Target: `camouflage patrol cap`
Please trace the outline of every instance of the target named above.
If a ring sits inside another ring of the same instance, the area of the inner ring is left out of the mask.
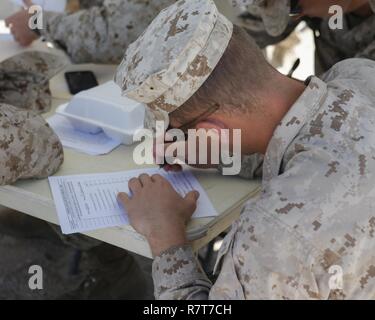
[[[51,96],[49,88],[49,80],[60,71],[61,71],[67,61],[60,56],[46,52],[36,51],[27,51],[0,62],[0,102],[9,104],[24,109],[33,110],[39,113],[43,113],[49,111],[51,104]]]
[[[63,162],[63,148],[57,136],[42,117],[31,111],[22,110],[12,106],[0,103],[0,185],[4,185],[11,184],[20,179],[35,178],[44,178],[54,174]]]
[[[289,16],[290,12],[290,0],[231,0],[234,6],[242,7],[252,12],[258,12],[263,21],[265,29],[269,35],[274,36],[278,36],[282,34],[285,30],[290,20]]]
[[[168,126],[169,114],[183,105],[200,87],[210,75],[223,55],[228,45],[232,35],[233,27],[232,23],[221,14],[212,0],[181,0],[163,10],[138,39],[128,47],[124,58],[117,71],[115,82],[122,88],[123,94],[129,98],[148,105],[145,123],[146,127],[151,128],[155,127],[155,120],[163,120]]]

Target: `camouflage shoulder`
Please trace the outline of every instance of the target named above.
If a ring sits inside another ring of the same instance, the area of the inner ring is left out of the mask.
[[[196,298],[203,299],[207,299],[210,289],[212,285],[202,269],[190,245],[173,247],[156,257],[153,263],[153,270],[152,270],[154,282],[156,299],[174,299],[182,300]]]
[[[1,62],[0,65],[0,102],[16,106],[22,109],[31,110],[41,113],[48,112],[51,105],[51,96],[49,86],[49,80],[60,71],[61,71],[66,64],[65,58],[47,52],[27,51]]]
[[[57,136],[42,117],[31,111],[21,110],[13,106],[0,103],[0,135],[2,139],[0,143],[0,185],[12,184],[21,179],[34,178],[45,178],[55,173],[61,165],[63,161],[63,148]]]

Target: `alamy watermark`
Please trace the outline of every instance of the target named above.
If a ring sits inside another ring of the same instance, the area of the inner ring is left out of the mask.
[[[31,275],[28,282],[28,287],[29,285],[30,290],[43,290],[43,270],[41,266],[37,265],[31,265],[28,271],[29,276],[30,275]]]
[[[332,15],[329,19],[328,23],[331,30],[342,30],[344,27],[343,23],[344,19],[344,11],[341,5],[331,5],[329,9],[329,14]]]
[[[329,268],[328,272],[332,275],[329,279],[329,283],[328,283],[330,291],[331,290],[343,290],[343,270],[341,266],[337,265],[333,265]]]
[[[133,142],[140,142],[135,148],[133,154],[133,160],[138,165],[149,165],[156,164],[161,165],[168,164],[185,163],[191,166],[222,165],[223,175],[236,175],[240,173],[241,169],[241,129],[235,129],[231,130],[227,129],[219,130],[189,129],[186,133],[179,129],[174,129],[166,131],[165,125],[163,121],[156,121],[156,135],[153,130],[144,129],[138,130],[133,137]],[[149,142],[155,140],[155,144]]]
[[[42,30],[43,28],[43,9],[41,6],[37,5],[32,5],[27,9],[29,14],[31,15],[31,16],[28,22],[28,25],[31,30]]]

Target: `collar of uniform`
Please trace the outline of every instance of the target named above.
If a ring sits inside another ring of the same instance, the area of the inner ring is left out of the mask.
[[[286,150],[298,134],[303,126],[309,121],[318,110],[327,95],[327,86],[323,81],[316,77],[309,77],[305,83],[307,86],[305,90],[294,104],[276,129],[268,146],[264,161],[263,170],[263,182],[265,183],[279,175],[281,164]]]

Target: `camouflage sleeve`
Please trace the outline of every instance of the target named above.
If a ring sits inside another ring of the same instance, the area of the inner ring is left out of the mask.
[[[8,105],[0,103],[0,134],[1,138],[0,145],[0,185],[5,185],[13,183],[20,179],[37,178],[45,178],[55,173],[63,162],[63,148],[57,136],[42,117],[33,112],[24,110]]]
[[[27,110],[32,110],[38,113],[44,113],[49,111],[51,106],[51,95],[49,85],[49,80],[60,71],[61,71],[66,63],[65,59],[59,56],[45,52],[27,51],[12,57],[0,63],[0,102],[12,105]]]
[[[217,280],[212,286],[204,274],[189,247],[173,248],[154,260],[153,273],[156,297],[160,299],[256,299],[338,299],[356,297],[373,297],[370,275],[374,266],[373,222],[369,223],[369,211],[359,209],[354,216],[352,209],[332,210],[332,207],[348,208],[352,204],[346,193],[346,188],[337,187],[345,184],[346,174],[351,168],[343,166],[340,171],[330,170],[331,159],[324,150],[318,149],[299,153],[287,165],[289,169],[265,185],[262,196],[246,205],[239,220],[234,223],[231,230],[225,238],[219,253],[215,269],[218,274]],[[336,283],[331,273],[342,269],[343,283]],[[328,165],[322,165],[322,158]],[[372,199],[369,194],[368,202]]]
[[[152,271],[153,275],[155,291],[155,298],[161,300],[207,300],[212,285],[202,269],[190,246],[172,248],[166,251],[154,259]]]
[[[234,223],[231,231],[226,237],[220,250],[215,271],[219,275],[210,292],[210,298],[215,299],[257,300],[316,299],[327,297],[327,291],[324,285],[318,286],[318,280],[328,283],[328,271],[325,278],[320,277],[325,274],[321,272],[320,261],[315,259],[318,255],[315,249],[304,236],[282,221],[282,216],[302,208],[301,203],[288,198],[288,203],[281,203],[277,195],[268,195],[263,197],[261,202],[247,204],[242,213],[240,220]],[[279,211],[280,218],[272,213],[275,211],[270,209],[271,205]]]
[[[353,177],[357,169],[338,162],[334,170],[330,170],[330,165],[337,156],[330,157],[326,151],[317,149],[299,153],[287,165],[288,169],[281,175],[271,180],[265,185],[261,198],[250,202],[245,206],[239,221],[235,222],[230,233],[226,237],[220,250],[217,268],[219,275],[210,292],[210,299],[338,299],[356,297],[373,297],[368,270],[372,270],[374,263],[374,255],[373,234],[368,233],[371,213],[365,210],[348,196],[345,184],[348,176]],[[333,283],[336,277],[332,276],[334,270],[341,270],[342,283]]]
[[[217,264],[218,278],[211,290],[210,295],[211,299],[261,300],[316,299],[325,297],[323,286],[319,289],[317,279],[320,275],[319,261],[315,261],[316,251],[302,235],[287,226],[264,207],[254,204],[248,204],[242,214],[241,219],[233,224],[232,232],[227,235],[220,250]],[[314,266],[315,262],[319,273],[315,273]],[[275,203],[275,199],[271,198],[267,200]],[[322,280],[328,279],[329,273],[326,278]]]
[[[65,14],[45,12],[44,17],[44,28],[41,33],[45,37],[50,41],[58,43],[68,54],[74,63],[87,63],[85,62],[116,64],[120,62],[128,45],[135,41],[161,9],[174,1],[172,0],[142,1],[120,0],[105,0],[102,6],[93,6],[88,9],[79,11],[72,14]]]
[[[372,79],[373,75],[375,71],[375,62],[371,60],[365,59],[352,58],[341,61],[333,66],[331,69],[321,76],[321,79],[326,82],[330,82],[336,79],[349,79],[357,81],[365,78],[368,79]]]

